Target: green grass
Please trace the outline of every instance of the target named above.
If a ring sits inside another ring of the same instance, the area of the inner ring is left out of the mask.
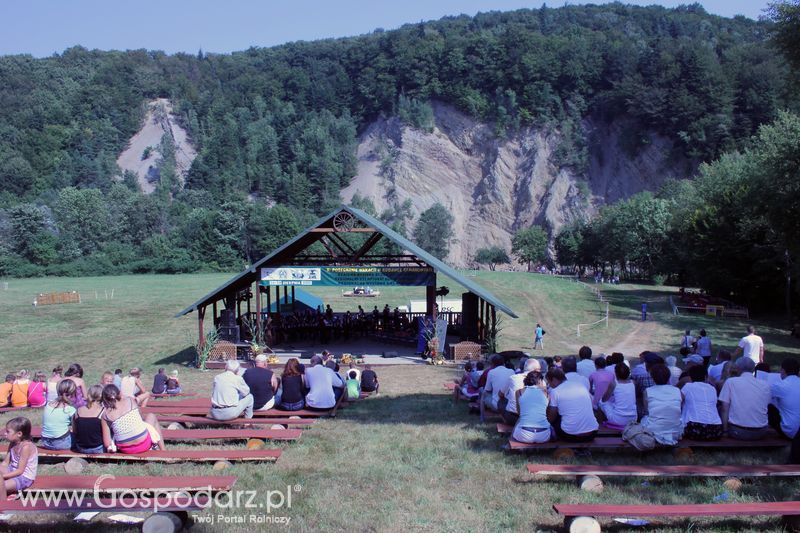
[[[650,480],[644,487],[641,480],[608,479],[603,495],[582,494],[570,480],[534,481],[524,472],[526,462],[552,462],[551,455],[527,456],[505,454],[500,448],[504,441],[491,424],[480,424],[463,403],[454,406],[442,383],[458,375],[453,369],[424,366],[378,368],[383,393],[343,410],[335,420],[321,420],[296,443],[277,444],[286,451],[277,464],[236,464],[230,469],[240,489],[266,491],[301,485],[290,510],[278,513],[292,517],[290,529],[369,530],[437,530],[462,531],[558,529],[562,521],[550,510],[553,503],[605,502],[614,503],[709,503],[723,491],[721,479]],[[82,362],[88,383],[94,383],[105,369],[143,366],[148,376],[159,366],[179,367],[186,386],[207,393],[214,373],[185,368],[196,333],[196,316],[173,319],[175,313],[227,279],[227,275],[207,274],[186,276],[135,276],[69,279],[9,280],[9,290],[0,290],[0,371],[49,369],[56,363]],[[602,310],[589,291],[570,281],[530,274],[480,272],[475,279],[495,293],[522,317],[517,320],[504,320],[503,349],[529,349],[532,325],[541,320],[546,330],[546,353],[571,353],[585,341],[599,352],[622,344],[631,347],[629,355],[647,348],[674,350],[683,328],[706,327],[717,345],[734,346],[745,323],[699,317],[672,317],[666,303],[666,289],[644,286],[602,287],[611,304],[610,328],[597,327],[576,339],[573,325],[598,319]],[[735,520],[658,520],[655,529],[667,531],[706,530],[778,531],[778,519],[747,518]],[[88,474],[147,475],[211,475],[211,465],[91,464]],[[798,482],[779,479],[752,480],[728,501],[766,501],[791,499],[800,489]],[[694,460],[702,464],[783,462],[785,453],[749,451],[726,453],[697,451]],[[800,352],[798,345],[771,322],[754,321],[765,337],[770,360]],[[55,514],[11,519],[11,525],[22,529],[31,520],[41,529],[93,529],[111,527],[105,519],[97,519],[89,526],[78,526]],[[669,451],[643,456],[621,453],[599,453],[576,461],[609,464],[634,463],[675,463]],[[33,308],[30,303],[37,292],[80,290],[83,304]],[[194,531],[253,530],[253,525],[197,525]],[[653,321],[643,325],[637,320],[641,298],[650,299]],[[335,296],[337,289],[321,289],[337,310],[359,302]],[[396,305],[409,299],[401,289],[390,289],[380,301]],[[41,465],[41,474],[64,475],[60,465]],[[114,299],[105,300],[104,291],[114,288]],[[39,413],[31,412],[33,423],[39,423]]]

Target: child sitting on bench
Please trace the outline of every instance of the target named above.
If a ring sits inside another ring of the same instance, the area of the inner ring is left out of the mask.
[[[0,407],[9,407],[11,404],[11,397],[13,384],[16,378],[15,374],[7,374],[6,378],[4,383],[0,384]]]
[[[9,443],[8,452],[0,465],[3,482],[0,487],[0,502],[6,502],[9,493],[17,493],[31,486],[36,479],[38,464],[38,451],[36,447],[31,441],[31,421],[24,417],[16,417],[7,422],[5,428],[5,436]]]

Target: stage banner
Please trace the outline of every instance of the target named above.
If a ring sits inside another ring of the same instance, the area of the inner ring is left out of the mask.
[[[342,286],[352,288],[387,286],[435,286],[435,272],[432,268],[411,266],[405,267],[338,266],[322,267],[294,266],[281,266],[261,269],[261,285],[272,286]]]

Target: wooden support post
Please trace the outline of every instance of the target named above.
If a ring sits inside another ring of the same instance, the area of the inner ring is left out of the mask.
[[[432,286],[426,286],[426,315],[435,318],[436,291],[436,285]]]
[[[218,311],[217,308],[217,303],[215,300],[212,305],[212,314],[213,312],[212,319],[212,324],[216,327]]]
[[[292,286],[291,291],[292,301],[291,299],[292,305],[292,311],[293,313],[296,312],[296,303],[295,305],[296,299],[295,292],[295,288],[296,287]]]
[[[198,308],[198,335],[199,333],[198,341],[198,345],[201,349],[205,346],[204,323],[204,319],[206,307],[204,306]]]
[[[266,287],[267,305],[268,312],[272,313],[271,312],[271,292],[269,289],[269,287]]]
[[[263,339],[266,337],[263,333],[262,326],[262,316],[261,295],[260,282],[256,279],[255,288],[255,294],[256,316],[256,327],[260,338]]]
[[[276,285],[275,290],[275,294],[276,310],[279,315],[281,310],[280,305],[280,287]]]
[[[288,304],[288,287],[286,286],[285,285],[283,289],[284,295],[284,303],[287,304]]]
[[[495,338],[497,333],[497,324],[496,309],[494,305],[491,305],[490,309],[491,317],[491,334],[493,338]]]

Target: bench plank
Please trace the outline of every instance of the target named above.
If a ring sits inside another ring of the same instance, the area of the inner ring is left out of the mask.
[[[0,502],[0,512],[57,512],[61,513],[68,512],[96,511],[109,512],[151,512],[155,507],[161,512],[175,512],[201,510],[210,506],[212,502],[208,496],[201,496],[194,498],[176,498],[165,496],[154,498],[123,497],[117,498],[95,498],[89,495],[80,502],[68,501],[66,497],[57,502],[47,502],[39,501],[35,505],[30,502],[24,502],[20,499],[11,501]]]
[[[152,408],[150,405],[141,409],[142,413],[152,413],[157,415],[168,414],[197,415],[204,416],[209,414],[209,407],[183,407],[179,405],[174,407],[167,405],[160,404]],[[254,418],[271,418],[292,416],[309,417],[314,418],[328,416],[331,414],[332,410],[318,411],[307,410],[289,411],[283,411],[275,409],[259,411],[253,411]]]
[[[652,505],[654,504],[635,505],[575,504],[557,504],[552,507],[559,514],[566,517],[586,516],[597,517],[629,517],[652,516],[729,516],[752,515],[800,515],[800,501],[788,501],[784,502],[768,502],[724,504]]]
[[[621,435],[621,431],[616,429],[610,428],[600,425],[598,432],[598,436],[617,436]],[[514,426],[503,423],[497,423],[497,432],[501,434],[512,434]]]
[[[177,429],[175,430],[163,429],[161,431],[165,441],[184,441],[207,440],[236,440],[254,438],[273,440],[296,440],[302,435],[302,430],[296,429],[259,429],[255,428],[235,429],[225,428],[227,429]],[[32,438],[39,438],[41,435],[41,426],[34,426],[31,432]]]
[[[163,422],[170,423],[174,422],[201,425],[217,426],[250,425],[271,425],[275,424],[301,426],[307,427],[316,423],[317,419],[311,418],[299,418],[295,419],[291,418],[273,418],[251,419],[239,418],[227,421],[221,421],[206,417],[191,416],[171,415],[158,415],[159,422]]]
[[[692,476],[711,477],[771,477],[775,476],[788,477],[795,477],[800,476],[800,465],[779,465],[773,464],[751,465],[718,465],[714,466],[698,465],[580,465],[558,464],[527,464],[527,471],[532,474],[555,476],[573,476],[584,475],[607,476],[676,477]]]
[[[509,448],[513,450],[549,450],[561,448],[589,448],[593,449],[616,448],[634,448],[619,437],[610,437],[598,436],[593,441],[585,442],[551,441],[543,443],[530,444],[518,442],[513,439],[509,439]],[[728,438],[723,438],[716,441],[697,441],[682,439],[677,446],[665,448],[688,447],[726,449],[761,448],[778,448],[790,445],[792,441],[782,438],[772,438],[755,441],[744,441]]]
[[[37,476],[33,485],[26,490],[27,492],[69,490],[81,490],[94,491],[96,485],[99,492],[105,493],[119,490],[124,491],[148,491],[152,490],[177,491],[193,491],[209,489],[213,491],[230,491],[238,479],[234,476],[116,476],[104,478],[97,476]]]
[[[214,462],[222,460],[233,461],[275,461],[281,456],[282,450],[278,449],[250,450],[245,449],[231,450],[210,449],[206,450],[152,450],[138,454],[103,453],[99,454],[84,454],[66,450],[50,450],[39,447],[38,452],[39,457],[58,458],[70,459],[76,457],[92,460],[163,462],[170,463],[183,462]],[[6,452],[0,452],[0,456],[4,456]]]

